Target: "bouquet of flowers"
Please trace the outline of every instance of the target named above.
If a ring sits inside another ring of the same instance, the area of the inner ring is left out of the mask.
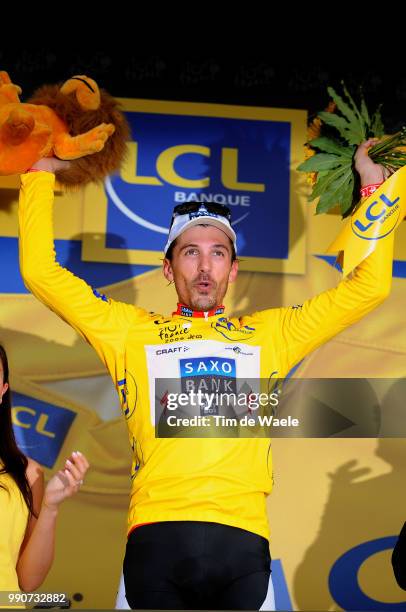
[[[344,84],[342,82],[344,97],[338,95],[332,87],[328,87],[328,92],[333,101],[325,111],[319,113],[309,126],[306,147],[306,160],[297,169],[306,172],[313,188],[308,201],[319,198],[315,214],[324,213],[338,205],[343,218],[351,215],[359,200],[359,178],[353,163],[353,158],[358,145],[370,138],[379,138],[378,142],[369,149],[368,154],[374,162],[380,164],[390,174],[406,164],[406,126],[394,135],[384,135],[384,128],[379,107],[371,116],[361,92],[359,109]]]

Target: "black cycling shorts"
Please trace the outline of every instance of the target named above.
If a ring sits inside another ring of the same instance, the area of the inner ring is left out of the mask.
[[[265,538],[241,529],[216,523],[188,521],[172,521],[148,524],[138,527],[129,535],[124,562],[124,579],[127,602],[132,609],[166,609],[267,610],[272,609],[273,592],[270,576],[270,562],[269,543]]]

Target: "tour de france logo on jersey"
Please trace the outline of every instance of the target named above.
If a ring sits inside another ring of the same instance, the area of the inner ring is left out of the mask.
[[[156,334],[160,341],[166,344],[188,340],[199,339],[203,338],[201,334],[192,334],[192,323],[188,321],[178,323],[171,320],[166,320],[162,321],[156,320],[155,322],[158,326]]]
[[[226,394],[237,393],[236,364],[235,359],[216,357],[211,357],[207,356],[179,360],[181,384],[182,393],[190,394],[191,392],[211,395],[212,394]],[[219,415],[219,406],[214,403],[205,402],[204,396],[200,403],[200,412],[201,416]]]
[[[372,241],[384,238],[394,230],[398,222],[400,211],[400,196],[393,199],[389,198],[383,193],[368,205],[362,217],[355,220],[351,218],[351,229],[360,239]]]

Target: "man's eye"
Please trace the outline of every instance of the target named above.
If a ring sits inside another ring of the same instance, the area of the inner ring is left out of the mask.
[[[214,251],[214,254],[218,256],[218,255],[224,257],[224,252],[221,250],[218,250]]]
[[[193,248],[189,248],[191,249],[187,249],[185,252],[186,255],[194,255],[198,253],[197,249]]]

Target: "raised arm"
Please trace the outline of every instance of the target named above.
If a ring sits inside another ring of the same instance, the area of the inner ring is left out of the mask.
[[[299,307],[279,309],[278,318],[278,327],[280,331],[282,352],[287,371],[317,347],[362,318],[385,300],[390,291],[392,275],[393,243],[393,234],[386,241],[378,244],[376,250],[361,263],[354,271],[351,277],[343,280],[334,288],[324,292],[306,301]]]
[[[277,335],[277,341],[280,347],[283,369],[285,374],[306,355],[350,325],[356,322],[380,304],[389,294],[391,285],[394,238],[394,231],[383,240],[378,240],[374,251],[355,269],[351,275],[340,282],[337,287],[324,292],[304,302],[302,306],[276,309],[261,312],[259,316],[266,316],[272,325],[272,329]],[[362,185],[382,182],[385,176],[381,167],[371,161],[366,152],[373,142],[371,139],[359,147],[356,154],[356,167],[360,175]]]
[[[41,160],[35,166],[41,171],[29,172],[21,176],[21,185],[19,209],[20,257],[20,269],[25,284],[34,295],[78,331],[88,342],[94,346],[105,363],[109,361],[107,353],[119,350],[118,345],[123,342],[130,326],[148,315],[145,310],[126,304],[110,300],[94,291],[87,283],[59,265],[55,259],[53,231],[53,216],[55,176],[53,172],[58,167],[54,165],[61,160]],[[41,169],[48,167],[47,171]]]

